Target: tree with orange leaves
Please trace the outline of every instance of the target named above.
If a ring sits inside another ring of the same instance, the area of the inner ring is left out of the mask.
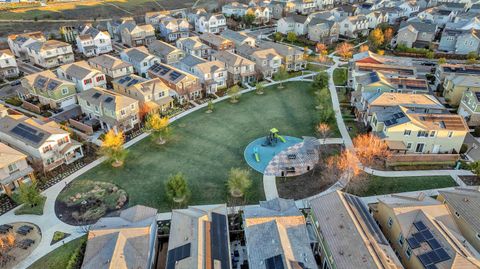
[[[352,57],[353,55],[353,45],[349,43],[345,42],[344,42],[337,45],[336,50],[336,51],[342,58],[347,59]]]
[[[348,185],[348,184],[352,179],[360,174],[361,170],[357,159],[355,155],[352,151],[346,149],[341,152],[341,154],[330,157],[326,162],[327,166],[326,173],[335,178],[339,180],[340,183],[344,186]]]
[[[320,43],[320,42],[316,44],[316,52],[322,55],[323,56],[327,55],[328,54],[328,50],[327,46],[323,43]]]
[[[364,52],[369,51],[369,46],[365,44],[363,46],[362,44],[359,48],[359,52]]]
[[[355,153],[358,159],[363,165],[367,166],[372,165],[375,159],[386,159],[390,154],[387,144],[377,136],[370,133],[364,134],[358,136],[353,139],[353,143],[355,148]]]
[[[0,236],[0,266],[5,266],[9,261],[14,259],[14,256],[10,255],[9,253],[15,245],[16,241],[15,235],[11,232]]]
[[[319,123],[318,123],[316,127],[316,131],[319,133],[322,138],[325,144],[325,142],[326,138],[330,135],[331,131],[331,129],[328,123],[321,122]]]
[[[394,32],[393,28],[389,27],[384,30],[384,44],[387,45],[389,44],[393,37]]]

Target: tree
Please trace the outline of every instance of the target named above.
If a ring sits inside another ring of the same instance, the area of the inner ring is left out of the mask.
[[[250,178],[250,171],[249,171],[245,169],[236,168],[232,168],[229,173],[229,175],[227,183],[228,190],[231,196],[236,198],[243,197],[248,190],[251,186],[252,182]]]
[[[291,42],[289,43],[294,43],[297,39],[297,35],[293,32],[288,32],[287,35],[287,41]]]
[[[265,87],[263,82],[257,82],[256,85],[255,90],[256,94],[260,95],[264,94],[264,89]]]
[[[276,75],[276,79],[280,81],[278,88],[280,89],[284,88],[283,81],[284,80],[286,80],[288,76],[288,74],[284,65],[282,65]]]
[[[364,52],[369,51],[369,46],[365,44],[361,45],[359,48],[359,52]]]
[[[213,112],[214,108],[214,105],[212,101],[210,101],[212,100],[208,101],[207,108],[207,113],[209,113]]]
[[[435,57],[435,53],[432,51],[427,51],[425,55],[428,59],[433,59]]]
[[[470,64],[475,64],[477,60],[478,56],[478,54],[477,53],[472,51],[467,54],[467,63]]]
[[[326,138],[330,135],[331,131],[331,129],[328,123],[322,122],[321,122],[317,124],[316,129],[316,130],[320,135],[324,142],[325,144]]]
[[[111,161],[113,167],[117,167],[122,166],[127,155],[127,151],[123,147],[125,140],[124,136],[122,132],[116,133],[112,129],[106,133],[104,138],[100,149],[100,153]]]
[[[15,247],[16,243],[16,238],[13,232],[9,232],[9,233],[2,235],[0,235],[0,264],[3,267],[10,261],[15,259],[15,257],[9,253]]]
[[[392,27],[387,27],[384,31],[383,36],[384,34],[384,45],[386,45],[390,44],[391,41],[393,37],[394,33],[394,31]]]
[[[349,43],[345,42],[344,42],[337,45],[336,50],[336,51],[342,58],[347,59],[352,57],[353,55],[353,45]]]
[[[375,159],[380,159],[385,160],[390,154],[388,147],[385,141],[380,139],[378,136],[377,136],[370,133],[366,134],[359,135],[353,139],[353,143],[355,148],[355,153],[358,159],[362,164],[367,166],[372,165]]]
[[[332,170],[336,171],[336,175],[340,182],[343,186],[347,186],[350,181],[356,176],[360,174],[361,170],[355,155],[351,150],[345,149],[338,155],[330,157],[327,161],[327,167]]]
[[[281,33],[280,32],[276,32],[273,37],[274,37],[274,41],[276,42],[280,42],[281,41],[283,37]]]
[[[316,45],[315,49],[317,53],[318,53],[323,56],[326,56],[328,53],[328,47],[323,43],[318,42]]]
[[[33,184],[20,184],[19,189],[19,198],[20,202],[25,204],[31,207],[37,206],[42,201],[42,197],[38,189],[36,183],[31,183]]]
[[[380,49],[378,49],[377,52],[377,54],[383,56],[385,53],[385,51]]]
[[[438,59],[438,65],[446,64],[447,62],[446,58],[442,58],[444,57]]]
[[[247,26],[251,26],[255,20],[256,18],[255,14],[251,12],[248,12],[244,17],[244,21]]]
[[[328,87],[329,81],[329,76],[327,72],[320,72],[319,74],[314,77],[314,83],[313,81],[314,86],[320,89],[323,89]]]
[[[235,85],[233,86],[227,90],[227,94],[230,98],[230,102],[233,103],[237,103],[240,97],[240,87],[237,85]]]
[[[369,37],[369,43],[373,48],[377,48],[383,45],[384,41],[384,35],[381,29],[380,28],[376,28],[370,32]]]
[[[151,132],[152,137],[154,140],[156,144],[163,144],[166,142],[166,138],[170,133],[169,122],[169,118],[167,117],[162,117],[157,113],[149,115],[146,121],[146,129]]]
[[[180,204],[185,203],[187,202],[190,195],[190,190],[187,183],[185,176],[181,173],[178,173],[174,175],[170,175],[166,183],[165,190],[166,188],[166,194],[169,199],[175,203]]]

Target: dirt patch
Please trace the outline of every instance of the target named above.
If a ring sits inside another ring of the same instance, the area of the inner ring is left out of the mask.
[[[466,185],[471,186],[479,186],[480,184],[480,177],[478,176],[459,176]]]
[[[13,247],[9,249],[6,253],[1,255],[6,255],[0,264],[0,268],[12,268],[19,263],[29,256],[33,251],[40,243],[42,235],[39,227],[32,223],[22,222],[17,222],[8,224],[14,227],[8,232],[15,237],[15,241]],[[27,225],[33,228],[32,230],[25,235],[23,235],[16,233],[17,229],[25,225]],[[24,243],[24,240],[33,240],[34,242],[25,249],[20,246]]]

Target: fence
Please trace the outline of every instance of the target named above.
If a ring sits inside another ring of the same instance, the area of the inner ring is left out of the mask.
[[[389,167],[396,166],[423,165],[455,165],[456,161],[460,159],[460,154],[394,154],[396,155],[389,156],[386,161],[386,165]]]

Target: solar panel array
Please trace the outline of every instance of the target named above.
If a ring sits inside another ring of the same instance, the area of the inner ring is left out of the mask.
[[[140,81],[136,79],[132,79],[131,81],[127,83],[127,87],[129,87],[139,82]]]
[[[175,269],[175,266],[177,262],[189,257],[190,257],[191,253],[190,254],[191,248],[191,243],[189,243],[182,246],[169,250],[167,256],[167,264],[166,269]]]
[[[453,72],[461,74],[473,74],[480,75],[480,68],[476,67],[455,68],[449,67],[447,66],[443,67],[443,68],[445,72]]]
[[[210,232],[211,240],[211,252],[212,264],[214,264],[214,260],[217,260],[221,262],[220,267],[222,269],[230,269],[230,255],[228,251],[229,247],[227,222],[227,218],[225,215],[212,212],[212,220]]]
[[[174,71],[169,74],[171,75],[169,75],[171,80],[175,80],[179,78],[179,77],[183,75],[179,72],[175,71]]]
[[[118,81],[120,84],[124,84],[123,83],[131,80],[131,77],[127,76],[122,78]]]
[[[53,80],[49,82],[47,86],[48,91],[49,90],[53,90],[54,89],[59,85],[61,84],[56,81],[53,81]]]
[[[20,123],[12,129],[12,133],[16,134],[16,135],[35,143],[36,144],[40,142],[43,138],[45,134],[34,129],[22,123]]]
[[[95,93],[94,93],[92,97],[96,99],[98,99],[102,94],[97,92]]]
[[[276,255],[265,260],[265,263],[266,269],[284,269],[284,265],[282,255]]]
[[[433,234],[422,221],[418,221],[414,223],[414,225],[418,232],[413,233],[411,237],[407,238],[407,243],[409,244],[410,248],[415,249],[420,247],[422,243],[426,242],[430,246],[431,250],[419,255],[418,257],[421,262],[426,269],[433,269],[437,268],[436,264],[450,259],[451,257],[449,255],[434,236]]]
[[[45,85],[47,81],[47,79],[43,77],[39,77],[36,81],[35,85],[37,88],[41,88],[45,87]]]
[[[108,97],[105,99],[105,103],[109,103],[113,101],[113,98],[112,97]]]
[[[402,112],[398,112],[400,113],[396,113],[392,115],[392,119],[386,120],[384,123],[387,127],[398,123],[398,119],[404,118],[407,116]]]
[[[163,76],[171,70],[169,67],[163,65],[157,64],[155,64],[149,69],[153,72]]]

